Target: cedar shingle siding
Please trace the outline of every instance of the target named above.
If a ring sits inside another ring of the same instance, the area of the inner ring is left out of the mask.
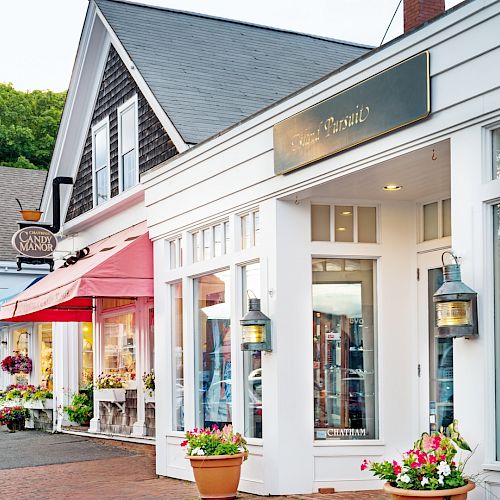
[[[89,130],[85,143],[66,218],[66,222],[92,209],[93,204],[92,195],[92,126],[109,116],[110,136],[110,160],[111,196],[115,197],[119,193],[118,180],[118,139],[117,108],[136,94],[138,95],[139,159],[139,170],[141,174],[178,153],[176,148],[124,65],[115,49],[111,45]]]

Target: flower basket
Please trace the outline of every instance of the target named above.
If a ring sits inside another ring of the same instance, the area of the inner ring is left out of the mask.
[[[246,457],[246,453],[240,453],[233,455],[207,456],[188,456],[190,461],[198,490],[202,499],[233,499],[236,497],[240,478],[241,466]]]
[[[471,448],[458,432],[457,420],[454,420],[445,431],[425,433],[415,442],[410,450],[402,454],[402,461],[369,462],[365,459],[361,466],[361,470],[368,469],[381,479],[388,481],[384,486],[384,490],[391,494],[393,500],[402,500],[428,498],[439,500],[465,500],[469,491],[475,488],[475,484],[464,473],[465,462],[457,455],[459,450],[471,452]]]
[[[27,356],[23,354],[16,354],[12,356],[8,356],[1,361],[0,364],[2,370],[9,373],[13,375],[21,373],[29,374],[32,370],[32,360]]]
[[[384,486],[384,490],[391,495],[392,500],[407,500],[427,498],[431,498],[434,500],[466,500],[468,492],[475,488],[475,483],[469,481],[466,485],[456,488],[441,490],[404,490],[391,486],[388,482]]]
[[[17,420],[10,422],[6,424],[8,429],[12,432],[25,430],[25,419],[19,419],[21,420]]]
[[[94,392],[97,401],[103,402],[120,403],[125,402],[126,390],[125,388],[113,388],[111,389],[96,389]]]
[[[151,391],[146,391],[144,395],[144,400],[146,404],[149,403],[154,403],[155,401],[155,393],[154,391],[150,392]]]

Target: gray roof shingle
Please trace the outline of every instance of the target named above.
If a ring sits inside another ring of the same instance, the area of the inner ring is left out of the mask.
[[[162,107],[187,143],[196,144],[270,105],[343,65],[365,54],[371,48],[361,45],[193,13],[126,2],[119,0],[95,0],[98,6]]]
[[[21,218],[16,198],[18,198],[25,209],[37,209],[39,205],[44,188],[47,172],[42,170],[26,169],[0,166],[0,213],[1,217],[0,232],[0,261],[14,261],[16,257],[16,251],[12,248],[11,241],[13,235],[19,228],[17,223]]]

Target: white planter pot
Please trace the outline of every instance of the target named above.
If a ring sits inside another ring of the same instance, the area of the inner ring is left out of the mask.
[[[154,390],[151,394],[151,392],[147,390],[146,391],[144,394],[144,399],[145,403],[154,403],[155,401],[155,394]]]
[[[122,388],[118,389],[100,389],[93,392],[97,400],[98,401],[105,402],[120,403],[125,402],[125,397],[126,389]]]
[[[42,401],[43,405],[43,408],[47,410],[53,410],[54,404],[53,399],[46,399]]]
[[[23,406],[26,408],[33,410],[40,410],[44,409],[44,401],[42,400],[29,400],[25,402]]]

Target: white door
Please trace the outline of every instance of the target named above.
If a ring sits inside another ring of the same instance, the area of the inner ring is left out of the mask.
[[[418,318],[419,340],[419,391],[420,413],[420,430],[424,432],[439,430],[441,426],[446,427],[453,419],[453,339],[438,339],[434,337],[434,305],[432,299],[433,294],[441,285],[443,281],[441,255],[447,248],[418,254]]]

